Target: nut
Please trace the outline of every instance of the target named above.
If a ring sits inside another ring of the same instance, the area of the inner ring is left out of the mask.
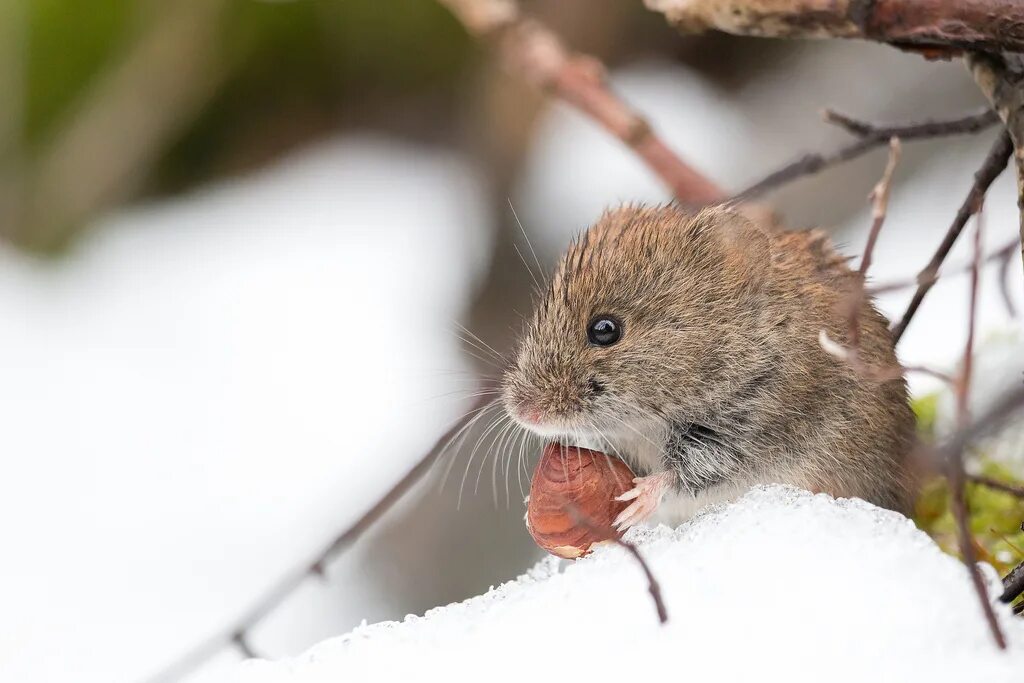
[[[627,465],[617,458],[595,450],[564,446],[554,443],[546,447],[533,475],[528,502],[526,521],[528,530],[538,545],[547,551],[562,558],[573,559],[587,554],[595,543],[606,541],[622,535],[612,527],[612,522],[629,503],[614,499],[632,488],[634,475]]]

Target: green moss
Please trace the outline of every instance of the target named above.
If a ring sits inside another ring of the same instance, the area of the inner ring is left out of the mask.
[[[1024,532],[1020,529],[1024,516],[1024,499],[978,484],[968,483],[967,488],[967,500],[971,518],[971,527],[980,559],[990,563],[1003,575],[1024,558]],[[948,484],[944,478],[936,478],[926,485],[916,503],[914,520],[919,527],[931,535],[945,552],[959,556],[955,519],[950,508]],[[1024,485],[1024,481],[1017,479],[1002,465],[982,459],[982,474],[1014,485]]]
[[[921,436],[929,440],[934,436],[934,431],[936,422],[939,399],[939,393],[932,393],[919,398],[914,399],[911,404],[914,412],[917,418],[918,431]]]
[[[980,484],[967,483],[966,494],[971,530],[978,559],[990,563],[1003,577],[1024,558],[1024,532],[1021,527],[1024,520],[1024,499]],[[928,533],[945,552],[960,558],[956,521],[951,510],[949,485],[945,477],[936,477],[924,485],[915,505],[914,520],[918,527]],[[934,436],[938,395],[933,394],[914,401],[913,406],[918,419],[919,432],[924,440],[932,440]],[[1007,467],[986,457],[984,453],[972,453],[970,459],[983,475],[1006,483],[1020,486],[1024,485]]]

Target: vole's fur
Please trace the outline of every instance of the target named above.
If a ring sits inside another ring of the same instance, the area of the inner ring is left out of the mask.
[[[504,402],[510,414],[531,430],[560,441],[590,443],[620,455],[642,476],[672,471],[670,496],[685,515],[704,503],[733,498],[752,484],[778,482],[839,496],[856,496],[892,509],[907,511],[913,490],[907,460],[915,434],[904,379],[879,380],[824,352],[818,339],[822,330],[839,343],[847,343],[848,325],[839,308],[854,290],[855,276],[820,233],[769,233],[727,208],[708,209],[692,216],[675,207],[646,208],[626,206],[608,212],[565,253],[530,323],[513,364],[504,379]],[[860,357],[865,367],[890,369],[897,366],[885,319],[866,300],[860,312]],[[623,337],[611,347],[589,345],[586,326],[598,314],[610,314],[622,321]]]

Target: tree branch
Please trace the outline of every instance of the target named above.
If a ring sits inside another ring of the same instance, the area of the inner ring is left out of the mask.
[[[606,83],[604,66],[594,57],[569,52],[557,35],[541,23],[523,16],[515,0],[439,0],[463,23],[469,33],[491,44],[507,69],[537,87],[554,95],[577,109],[600,125],[635,152],[681,203],[696,206],[720,202],[726,195],[715,183],[686,163],[658,136],[649,123],[610,90]]]
[[[918,275],[919,284],[908,307],[899,322],[892,326],[893,344],[897,343],[905,332],[924,298],[936,281],[939,269],[968,221],[980,208],[982,200],[991,184],[1005,168],[1014,149],[1008,133],[1003,132],[996,141],[981,167],[974,175],[974,183],[939,246],[929,262]]]
[[[852,134],[862,138],[833,152],[807,154],[779,169],[735,195],[733,199],[743,201],[755,198],[788,183],[858,157],[886,144],[894,136],[902,141],[926,139],[953,135],[977,133],[990,127],[999,121],[999,116],[991,109],[951,120],[929,120],[896,125],[878,125],[857,120],[829,109],[822,112],[825,121],[842,127]]]
[[[980,88],[990,101],[1004,123],[1014,144],[1014,154],[1018,185],[1019,228],[1021,239],[1022,262],[1024,262],[1024,56],[1018,54],[999,57],[975,54],[968,57],[967,64]]]
[[[716,30],[738,35],[780,38],[859,38],[910,48],[938,48],[944,56],[963,50],[1003,51],[1024,51],[1024,4],[1017,0],[819,0],[644,0],[647,7],[664,15],[681,33],[694,33]]]

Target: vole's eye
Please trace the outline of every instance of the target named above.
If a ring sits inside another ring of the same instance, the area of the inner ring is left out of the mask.
[[[622,334],[622,326],[620,322],[612,316],[606,315],[599,315],[589,323],[587,331],[588,339],[591,344],[598,346],[609,346],[618,342]]]

